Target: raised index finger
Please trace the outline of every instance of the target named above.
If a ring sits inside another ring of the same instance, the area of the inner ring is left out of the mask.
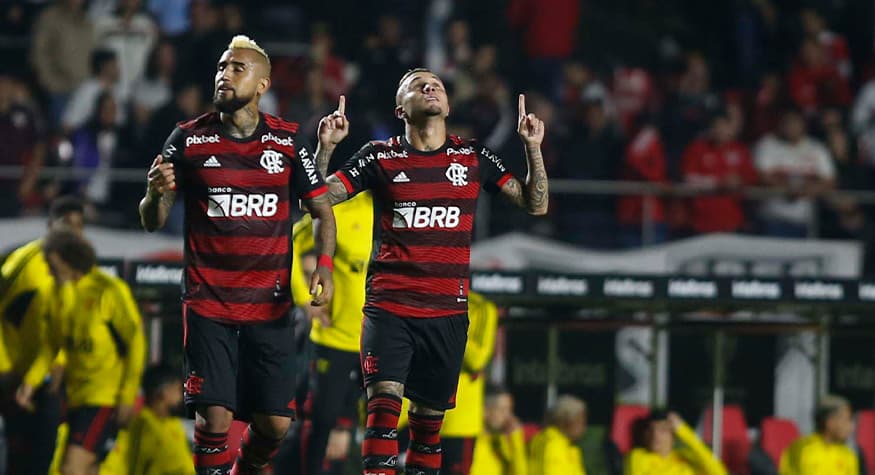
[[[525,98],[524,94],[520,94],[518,100],[518,109],[519,117],[521,118],[527,116],[526,111]]]
[[[344,95],[340,95],[339,100],[338,111],[341,115],[345,114],[345,97]]]

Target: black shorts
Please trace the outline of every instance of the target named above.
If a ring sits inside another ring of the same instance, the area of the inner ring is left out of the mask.
[[[455,396],[467,339],[468,317],[466,313],[444,317],[426,318],[405,318],[371,307],[365,307],[361,341],[361,364],[366,386],[381,381],[395,381],[405,385],[405,397],[434,409],[445,410],[455,407]]]
[[[196,406],[222,406],[233,411],[237,420],[250,421],[253,413],[295,417],[296,358],[294,336],[294,325],[290,316],[284,316],[276,320],[248,325],[227,324],[198,315],[187,307],[184,314],[185,401],[189,415],[193,417]]]
[[[69,430],[68,445],[78,445],[95,454],[99,462],[104,460],[114,446],[118,432],[118,428],[115,417],[115,407],[99,406],[85,406],[67,409],[67,421]]]

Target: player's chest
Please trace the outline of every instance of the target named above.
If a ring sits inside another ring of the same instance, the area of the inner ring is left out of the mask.
[[[444,156],[411,156],[401,159],[380,161],[381,177],[381,189],[395,200],[458,199],[476,198],[479,191],[480,173],[479,162],[471,149],[470,152]]]
[[[185,177],[190,185],[197,186],[218,187],[222,186],[239,187],[273,187],[288,186],[293,172],[293,156],[288,150],[273,148],[263,148],[255,149],[245,148],[239,153],[223,153],[204,155],[198,155],[186,160]],[[316,175],[316,167],[311,167],[310,173]]]

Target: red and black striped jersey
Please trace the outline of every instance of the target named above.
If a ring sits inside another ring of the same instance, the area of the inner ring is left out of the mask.
[[[431,152],[419,151],[410,146],[404,137],[395,137],[386,141],[371,142],[358,151],[335,175],[352,195],[366,189],[373,190],[375,215],[374,242],[368,279],[365,307],[375,307],[403,317],[441,317],[466,312],[469,286],[469,268],[474,214],[481,186],[490,191],[497,191],[512,177],[496,154],[473,141],[450,135],[443,147]]]
[[[284,315],[291,306],[290,282],[291,252],[291,208],[295,197],[309,199],[325,193],[326,188],[309,151],[296,137],[297,125],[262,113],[255,132],[250,138],[238,139],[224,135],[218,113],[210,113],[177,125],[165,144],[163,157],[174,164],[178,194],[183,198],[185,215],[184,239],[185,261],[183,300],[188,307],[203,316],[229,322],[245,323],[272,320]]]

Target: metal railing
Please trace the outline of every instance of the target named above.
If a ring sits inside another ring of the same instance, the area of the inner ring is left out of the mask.
[[[688,198],[698,196],[728,194],[737,195],[749,200],[757,201],[775,197],[788,196],[792,190],[781,188],[757,186],[745,186],[730,190],[703,186],[699,184],[681,183],[663,184],[648,182],[613,180],[581,180],[557,178],[550,178],[550,195],[633,196],[659,198]],[[79,180],[91,177],[95,169],[56,166],[41,168],[40,178],[60,180]],[[839,198],[850,199],[861,205],[875,205],[875,191],[859,190],[834,190],[819,195],[815,198],[824,199]],[[127,183],[145,183],[147,166],[141,168],[111,169],[106,171],[111,181]],[[642,211],[642,241],[645,245],[652,242],[654,224],[653,215],[654,200],[644,199]],[[19,166],[0,166],[0,179],[18,179],[24,174],[24,168]],[[489,195],[484,195],[487,202],[478,210],[486,215],[477,221],[485,224],[489,222]],[[818,219],[815,206],[815,213],[808,227],[812,230],[808,237],[818,237],[816,232]],[[486,226],[481,226],[477,237],[482,237],[489,234]]]

